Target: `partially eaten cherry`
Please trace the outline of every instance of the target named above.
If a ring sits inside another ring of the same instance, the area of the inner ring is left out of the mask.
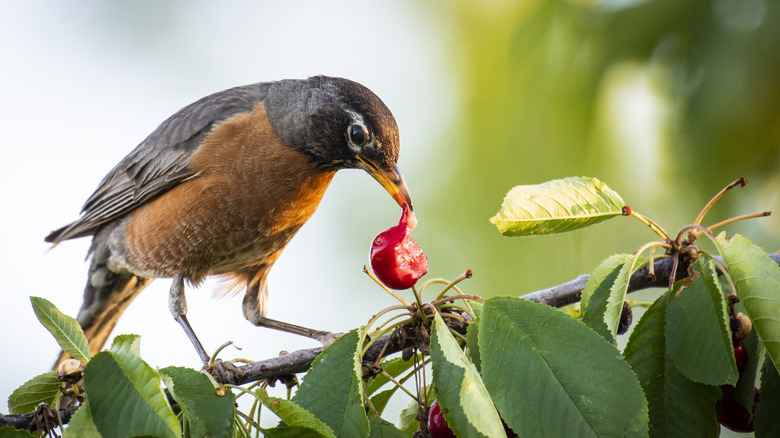
[[[412,239],[410,234],[416,225],[416,219],[413,212],[404,203],[402,215],[398,224],[383,231],[376,236],[372,244],[370,255],[371,268],[380,281],[390,288],[395,289],[407,289],[413,286],[421,276],[428,272],[428,262],[427,257],[419,246]]]

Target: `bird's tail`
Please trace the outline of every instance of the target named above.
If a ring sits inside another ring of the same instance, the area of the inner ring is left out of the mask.
[[[141,277],[128,273],[117,273],[110,270],[107,265],[110,254],[108,243],[108,237],[113,227],[108,226],[101,230],[94,236],[90,250],[92,256],[87,284],[84,293],[83,302],[78,314],[77,319],[88,340],[92,356],[101,351],[121,315],[132,301],[153,279]],[[66,353],[62,352],[54,365],[55,371],[63,360],[71,357]]]

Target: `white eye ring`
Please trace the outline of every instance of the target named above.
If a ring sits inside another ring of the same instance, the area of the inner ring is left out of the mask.
[[[353,145],[358,146],[362,146],[368,142],[370,136],[369,135],[367,127],[361,122],[355,120],[347,129],[347,136],[349,140]]]

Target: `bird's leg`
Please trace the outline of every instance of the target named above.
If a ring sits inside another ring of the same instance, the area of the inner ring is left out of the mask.
[[[301,326],[264,317],[261,317],[251,322],[258,326],[265,327],[310,338],[318,341],[326,347],[343,334],[324,331],[316,330]]]
[[[174,318],[183,329],[195,348],[204,365],[209,363],[210,357],[206,352],[203,346],[195,334],[186,316],[187,310],[186,298],[184,292],[184,276],[178,273],[174,278],[169,293],[169,308]]]
[[[243,302],[243,312],[247,320],[257,326],[265,327],[310,338],[318,341],[326,347],[343,334],[317,330],[264,317],[262,309],[266,294],[264,287],[259,282],[249,284]]]

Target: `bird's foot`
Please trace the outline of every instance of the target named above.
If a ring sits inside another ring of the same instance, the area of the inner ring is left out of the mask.
[[[345,333],[342,332],[335,332],[319,331],[315,331],[314,336],[311,337],[318,341],[326,348]]]

